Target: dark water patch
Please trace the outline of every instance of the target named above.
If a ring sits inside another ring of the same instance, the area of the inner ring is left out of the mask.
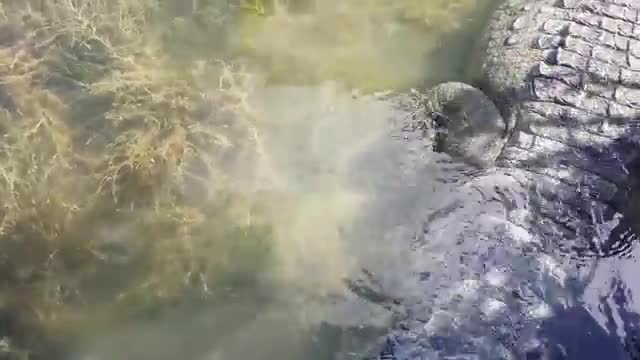
[[[598,360],[602,359],[621,360],[627,360],[628,358],[623,345],[618,337],[612,334],[598,324],[588,311],[580,306],[558,311],[553,318],[543,322],[540,327],[540,337],[545,343],[546,350],[534,350],[527,355],[527,359],[539,359],[560,360],[571,359]]]

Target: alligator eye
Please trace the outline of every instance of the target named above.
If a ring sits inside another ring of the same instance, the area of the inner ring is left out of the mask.
[[[443,130],[447,128],[449,121],[448,117],[447,117],[442,113],[438,112],[434,112],[432,115],[434,129],[435,128],[438,130],[442,129]]]

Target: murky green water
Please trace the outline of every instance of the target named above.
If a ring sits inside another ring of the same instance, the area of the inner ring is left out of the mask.
[[[117,214],[98,236],[117,248],[122,240],[148,236],[152,241],[167,238],[139,267],[155,269],[152,277],[138,287],[157,289],[159,294],[170,293],[177,285],[211,273],[225,281],[200,281],[204,297],[174,299],[142,314],[110,321],[85,321],[71,332],[77,359],[309,359],[357,359],[390,324],[391,314],[380,306],[361,299],[347,289],[344,282],[368,265],[385,263],[384,256],[402,257],[375,235],[365,235],[353,227],[384,195],[374,183],[384,182],[385,169],[371,173],[370,183],[354,175],[353,161],[367,152],[370,145],[385,138],[399,117],[405,116],[379,93],[403,90],[445,80],[464,80],[474,45],[493,0],[260,0],[124,1],[117,4],[98,0],[61,2],[29,2],[29,13],[50,5],[41,23],[68,15],[84,27],[69,38],[73,47],[86,46],[84,58],[95,56],[96,49],[113,47],[125,69],[93,83],[110,64],[96,61],[88,69],[68,66],[82,57],[62,61],[63,66],[48,58],[43,63],[63,68],[67,81],[45,76],[46,89],[62,99],[60,106],[52,100],[42,106],[45,110],[55,106],[63,114],[66,104],[75,110],[76,118],[61,121],[73,133],[89,128],[97,134],[74,145],[73,151],[109,142],[113,129],[99,125],[105,118],[124,123],[125,135],[131,119],[163,124],[165,112],[181,118],[182,97],[216,98],[216,104],[243,121],[243,132],[236,123],[213,124],[213,143],[231,153],[201,181],[185,187],[180,203],[208,209],[192,219],[182,213],[166,215],[164,226],[182,215],[184,223],[205,224],[196,232],[186,225],[166,236],[162,231],[134,232],[126,219],[148,209],[151,218],[163,213],[162,202],[118,204]],[[230,221],[241,230],[237,241],[254,240],[258,235],[246,235],[257,223],[269,224],[268,251],[253,246],[245,252],[237,247],[196,241],[200,233],[217,233],[220,227],[206,204],[210,196],[216,197],[221,187],[249,201],[230,208]],[[0,37],[3,61],[0,104],[8,110],[28,104],[28,85],[17,82],[40,63],[17,51],[24,40],[19,34]],[[189,140],[196,123],[178,130],[172,124],[155,133],[151,130],[123,155],[140,160],[131,169],[147,169],[143,179],[161,175],[153,170],[183,145],[178,141],[143,148],[155,138]],[[100,113],[102,91],[124,97],[116,120]],[[123,286],[119,278],[133,275],[117,271],[86,288],[93,289]],[[104,23],[118,21],[117,30],[92,25],[97,19],[90,14],[119,10]],[[243,146],[232,141],[237,134],[249,137],[258,151],[245,158]],[[21,6],[19,1],[3,0],[0,14],[13,30],[10,9]],[[181,254],[192,259],[202,255],[204,266],[180,261]],[[135,44],[135,54],[119,52],[118,44]],[[205,69],[220,59],[227,65],[211,74]],[[151,151],[163,151],[145,167],[144,158]],[[155,14],[143,22],[130,14]],[[116,198],[115,174],[107,182]],[[89,296],[76,301],[84,306],[93,302]],[[133,192],[162,188],[151,184]],[[112,90],[113,78],[125,84]],[[138,110],[149,104],[149,116]],[[74,89],[73,81],[89,84]],[[74,41],[87,35],[91,42]],[[85,208],[69,206],[70,213]],[[179,91],[163,93],[174,85]]]
[[[355,87],[367,89],[395,89],[419,85],[426,79],[442,71],[450,73],[463,69],[465,59],[460,52],[458,57],[445,54],[448,42],[457,29],[472,25],[473,15],[482,10],[482,4],[472,0],[444,1],[334,1],[309,1],[293,8],[276,2],[268,15],[248,15],[243,18],[234,42],[253,57],[266,64],[268,75],[277,81],[288,82],[293,81],[310,82],[334,79]],[[431,73],[428,69],[435,68],[441,71]]]

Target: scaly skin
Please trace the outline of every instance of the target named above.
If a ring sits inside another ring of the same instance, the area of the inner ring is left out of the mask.
[[[575,307],[600,258],[627,255],[635,244],[636,236],[626,230],[634,225],[626,212],[634,186],[639,151],[640,89],[640,0],[508,0],[496,12],[487,32],[487,47],[478,85],[495,102],[508,126],[508,139],[496,161],[496,166],[473,177],[453,195],[449,205],[430,215],[416,234],[414,245],[419,258],[433,256],[433,251],[441,251],[433,261],[441,261],[449,269],[431,272],[430,260],[424,260],[424,277],[416,276],[418,294],[401,302],[404,315],[397,331],[390,336],[383,355],[399,360],[443,358],[474,354],[480,359],[503,359],[546,358],[548,349],[538,338],[536,327],[556,310]],[[543,308],[551,309],[550,315],[540,315]]]
[[[624,209],[630,180],[628,166],[636,159],[638,151],[636,126],[640,116],[640,0],[607,0],[521,1],[517,0],[506,3],[497,14],[489,30],[490,37],[483,73],[485,90],[495,99],[515,131],[498,160],[498,166],[511,169],[513,173],[534,185],[545,198],[554,198],[561,194],[576,194],[570,189],[579,187],[590,195],[588,203],[576,202],[573,196],[562,200],[572,205],[574,211],[589,212],[595,207],[604,212]],[[554,190],[545,191],[541,183],[550,182],[567,189],[561,192]],[[603,256],[621,250],[589,248]]]

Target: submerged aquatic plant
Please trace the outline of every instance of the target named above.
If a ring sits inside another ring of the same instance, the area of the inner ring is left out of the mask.
[[[271,159],[262,139],[261,126],[248,94],[258,80],[246,67],[268,67],[267,74],[296,81],[319,81],[338,78],[361,88],[394,87],[423,76],[423,34],[413,26],[426,27],[423,15],[439,21],[437,12],[415,12],[411,6],[430,6],[431,2],[405,0],[394,2],[361,1],[271,0],[0,0],[0,197],[0,315],[12,319],[0,332],[0,357],[55,359],[55,349],[83,333],[136,316],[155,316],[165,308],[181,302],[219,300],[236,291],[254,287],[274,259],[289,271],[282,278],[300,278],[306,287],[318,287],[328,277],[342,285],[345,257],[339,242],[343,228],[315,222],[330,211],[329,224],[346,222],[364,200],[346,191],[335,191],[333,182],[315,194],[286,194],[292,175]],[[298,174],[314,171],[312,160]],[[238,57],[248,54],[251,61],[240,63]],[[384,37],[386,46],[371,47]],[[314,261],[297,261],[310,254]]]
[[[269,255],[270,230],[250,202],[229,188],[225,169],[241,159],[248,162],[257,157],[259,135],[236,87],[242,85],[223,63],[192,59],[190,64],[167,57],[156,22],[170,1],[135,0],[114,2],[107,0],[16,1],[2,0],[0,8],[0,193],[3,203],[0,213],[1,292],[0,311],[17,317],[14,333],[3,334],[14,347],[45,353],[46,334],[74,333],[74,324],[114,320],[184,296],[215,297],[254,278]]]

